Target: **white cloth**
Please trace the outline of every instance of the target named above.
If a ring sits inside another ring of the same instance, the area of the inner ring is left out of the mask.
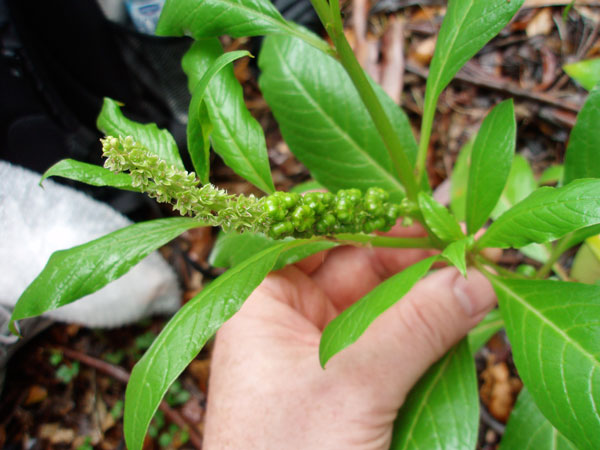
[[[39,274],[54,251],[79,245],[131,224],[129,220],[106,205],[90,198],[82,193],[48,180],[44,180],[44,188],[38,186],[41,175],[0,160],[0,305],[13,307],[21,294],[31,281]],[[78,323],[92,327],[114,327],[129,323],[154,313],[172,313],[178,308],[181,296],[176,277],[172,269],[157,252],[153,252],[123,276],[94,293],[45,315],[59,321]]]

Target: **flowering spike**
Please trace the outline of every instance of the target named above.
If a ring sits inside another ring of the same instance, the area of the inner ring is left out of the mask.
[[[315,235],[330,235],[340,233],[372,232],[376,230],[389,230],[400,216],[410,214],[410,205],[389,203],[389,193],[379,188],[371,187],[364,194],[358,189],[339,190],[336,194],[319,192],[312,192],[302,196],[295,193],[280,192],[258,199],[254,196],[232,195],[210,184],[200,186],[196,175],[171,166],[136,142],[131,136],[117,138],[108,136],[102,142],[106,168],[116,172],[129,172],[132,177],[134,186],[161,202],[170,204],[183,215],[191,215],[212,226],[220,226],[226,231],[248,231],[265,233],[273,238],[296,237],[309,237]]]

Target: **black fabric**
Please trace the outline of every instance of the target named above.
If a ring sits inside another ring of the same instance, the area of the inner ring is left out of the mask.
[[[38,0],[0,0],[0,154],[0,158],[42,173],[55,162],[67,158],[98,164],[102,163],[98,141],[101,135],[94,125],[104,97],[110,97],[125,104],[123,110],[127,117],[142,122],[155,122],[160,127],[168,128],[174,136],[187,166],[191,169],[186,149],[186,125],[189,96],[186,78],[179,61],[192,42],[187,38],[163,38],[137,33],[132,26],[124,26],[107,21],[95,0],[57,0],[42,2]],[[275,5],[287,19],[295,21],[315,30],[320,26],[309,0],[274,0]],[[140,200],[132,194],[109,189],[100,190],[79,184],[78,188],[130,212]],[[122,202],[122,196],[135,199],[128,202]]]
[[[67,157],[96,164],[102,164],[99,140],[101,133],[96,129],[95,122],[104,97],[111,97],[125,104],[124,111],[127,116],[141,122],[154,122],[171,130],[185,155],[185,126],[186,110],[189,99],[185,76],[180,67],[180,58],[189,46],[189,39],[168,39],[142,35],[129,28],[108,22],[94,0],[55,0],[51,2],[40,2],[36,0],[0,0],[0,158],[42,173],[54,163]],[[77,187],[111,204],[132,217],[141,217],[136,211],[147,204],[143,196],[111,189],[96,189],[78,183]]]

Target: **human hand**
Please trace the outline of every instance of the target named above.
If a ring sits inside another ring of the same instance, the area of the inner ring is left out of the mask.
[[[487,280],[475,270],[469,270],[467,281],[453,268],[444,268],[423,279],[400,301],[375,320],[357,342],[333,357],[324,370],[320,367],[318,353],[320,336],[327,323],[385,279],[431,254],[428,250],[340,247],[270,274],[248,299],[240,311],[221,328],[217,335],[212,361],[204,445],[209,449],[389,449],[394,420],[409,391],[430,366],[474,327],[495,304],[495,296]],[[409,228],[395,227],[389,235],[403,237],[423,236],[423,230],[417,226]]]

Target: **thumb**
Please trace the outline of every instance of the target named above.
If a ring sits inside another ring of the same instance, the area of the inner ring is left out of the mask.
[[[469,332],[495,305],[496,299],[491,285],[483,275],[474,269],[469,269],[466,280],[455,268],[445,268],[430,275],[416,284],[408,294],[373,322],[363,335],[354,345],[355,356],[366,362],[363,366],[384,386],[393,386],[395,391],[390,393],[399,403],[398,408],[408,392],[428,368]]]

